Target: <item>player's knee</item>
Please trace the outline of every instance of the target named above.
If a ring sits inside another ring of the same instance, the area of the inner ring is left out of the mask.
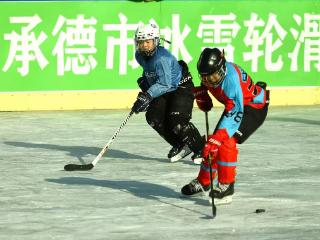
[[[171,114],[167,119],[167,123],[169,128],[173,129],[173,131],[176,135],[177,134],[188,124],[189,120],[184,114],[179,113],[177,114]]]
[[[176,124],[173,128],[173,132],[177,135],[182,137],[186,136],[191,132],[192,132],[195,127],[194,126],[191,122],[187,123],[180,123]]]
[[[146,118],[148,124],[154,129],[158,131],[159,131],[163,128],[163,124],[159,121],[152,119],[150,119]]]
[[[177,135],[181,135],[180,134],[182,128],[182,125],[181,124],[177,124],[171,129],[173,129],[173,133]]]

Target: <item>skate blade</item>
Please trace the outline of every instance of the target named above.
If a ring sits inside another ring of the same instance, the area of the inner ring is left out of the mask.
[[[178,161],[182,159],[182,157],[183,156],[177,155],[175,156],[171,158],[170,157],[170,162],[173,163]]]
[[[226,205],[231,203],[232,201],[232,196],[228,196],[221,199],[215,198],[214,199],[214,204],[217,205]],[[209,201],[209,203],[212,204],[212,200],[210,196]]]
[[[209,190],[204,192],[203,191],[190,195],[186,195],[182,193],[181,194],[182,197],[185,198],[201,197],[207,197],[209,192]]]
[[[184,158],[190,154],[191,154],[191,151],[189,150],[182,150],[180,153],[171,158],[170,157],[170,162],[173,163],[178,161]]]
[[[192,160],[195,165],[200,165],[202,163],[203,159],[204,158],[197,158]]]

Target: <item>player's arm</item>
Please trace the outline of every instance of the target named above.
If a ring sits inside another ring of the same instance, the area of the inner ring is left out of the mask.
[[[224,114],[217,128],[218,130],[221,129],[225,129],[226,133],[229,138],[233,136],[235,132],[239,129],[241,122],[243,118],[244,105],[243,102],[243,95],[242,90],[240,85],[236,87],[227,88],[225,89],[225,93],[227,100],[228,98],[226,106],[225,104]]]
[[[205,86],[201,85],[202,86],[195,87],[192,89],[196,102],[197,105],[199,109],[205,112],[209,112],[212,108],[213,106],[212,100],[208,93],[208,89]]]

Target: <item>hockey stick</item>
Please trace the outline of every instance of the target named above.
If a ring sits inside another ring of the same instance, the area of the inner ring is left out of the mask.
[[[213,189],[212,168],[212,161],[211,156],[210,154],[208,159],[209,163],[210,179],[211,198],[212,202],[212,217],[215,218],[216,216],[216,207],[214,201]],[[206,129],[207,135],[207,139],[208,141],[209,133],[209,125],[208,116],[208,112],[205,112]]]
[[[120,131],[126,124],[129,119],[133,114],[133,111],[131,111],[127,117],[122,123],[118,129],[117,129],[112,137],[108,142],[103,148],[93,161],[89,164],[82,165],[74,164],[68,164],[64,166],[64,170],[69,171],[84,171],[91,170],[98,162],[102,157],[104,153],[108,150],[109,147],[112,143]]]
[[[205,117],[206,127],[206,131],[207,139],[208,141],[209,131],[209,125],[208,116],[208,112],[205,112]]]

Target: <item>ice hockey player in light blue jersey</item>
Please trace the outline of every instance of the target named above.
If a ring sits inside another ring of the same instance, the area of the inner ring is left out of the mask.
[[[204,145],[204,140],[195,126],[190,122],[194,99],[192,90],[194,86],[192,81],[192,77],[189,72],[187,64],[183,61],[179,61],[166,49],[159,45],[160,37],[159,28],[154,24],[142,24],[138,26],[135,34],[136,58],[137,62],[142,66],[143,70],[142,76],[138,79],[138,83],[142,91],[138,94],[137,99],[132,108],[135,113],[146,111],[146,119],[149,125],[159,133],[172,147],[167,157],[173,162],[177,161],[189,154],[193,152],[192,160],[199,164],[202,160],[201,152]]]

